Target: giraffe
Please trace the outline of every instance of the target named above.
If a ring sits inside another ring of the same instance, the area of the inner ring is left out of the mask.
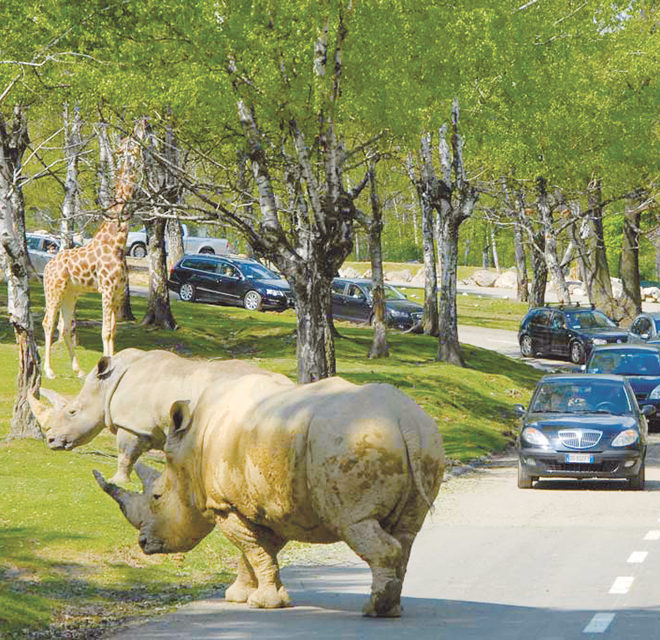
[[[77,299],[82,292],[97,290],[101,294],[103,315],[102,334],[104,355],[113,356],[117,309],[121,304],[128,276],[125,254],[125,250],[130,214],[126,214],[126,205],[134,193],[136,186],[134,179],[137,161],[141,152],[141,142],[145,136],[145,122],[138,122],[132,135],[125,139],[117,152],[121,159],[116,186],[115,202],[104,215],[105,219],[92,239],[82,246],[61,251],[45,266],[43,280],[46,307],[43,320],[45,340],[44,375],[51,379],[55,377],[51,365],[51,349],[55,322],[60,311],[62,319],[61,327],[74,372],[80,377],[85,376],[76,357],[71,333]]]

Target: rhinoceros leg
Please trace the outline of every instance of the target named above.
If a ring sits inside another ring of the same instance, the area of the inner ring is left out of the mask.
[[[117,432],[117,442],[118,464],[117,472],[108,482],[115,484],[129,482],[131,473],[134,465],[138,459],[143,453],[151,448],[151,443],[150,438],[140,437],[120,428]]]
[[[277,554],[287,542],[268,529],[254,524],[238,514],[232,513],[218,515],[218,523],[229,540],[241,550],[242,558],[237,580],[227,591],[226,598],[237,598],[232,601],[246,602],[249,606],[259,608],[279,608],[289,606],[291,601],[289,596],[281,581],[277,559]]]
[[[363,615],[377,617],[400,617],[401,613],[402,565],[402,546],[399,540],[385,532],[376,520],[366,520],[342,527],[342,537],[352,550],[368,564],[372,573],[371,599],[363,608]]]
[[[258,589],[258,581],[251,566],[244,553],[241,553],[241,557],[238,564],[237,577],[233,584],[225,591],[225,599],[229,602],[235,602],[240,603],[247,602],[250,595]]]

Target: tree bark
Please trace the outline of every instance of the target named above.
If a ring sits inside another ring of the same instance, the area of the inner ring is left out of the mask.
[[[36,343],[28,279],[28,265],[25,235],[24,208],[21,179],[22,158],[29,142],[26,116],[17,106],[9,124],[0,113],[0,242],[4,259],[7,287],[9,320],[13,327],[18,348],[17,395],[13,410],[9,434],[11,438],[43,438],[40,428],[30,410],[27,400],[28,391],[38,396],[41,381],[40,360]]]
[[[639,267],[639,243],[641,212],[632,200],[628,198],[624,215],[624,221],[621,256],[621,267],[620,272],[623,290],[621,298],[624,313],[630,319],[641,312],[641,293]]]
[[[381,238],[383,226],[382,211],[376,188],[375,177],[375,167],[373,164],[369,169],[370,198],[372,214],[368,230],[369,247],[371,259],[372,277],[372,289],[371,293],[374,313],[373,321],[374,337],[368,358],[372,359],[385,358],[389,356],[385,318],[384,277],[382,259],[382,247]]]
[[[166,220],[161,218],[157,218],[152,221],[145,222],[148,243],[147,250],[147,257],[149,272],[149,289],[146,313],[141,322],[142,326],[153,326],[167,330],[176,330],[178,326],[171,310],[169,291],[167,285],[167,272],[165,246],[164,245]]]
[[[558,258],[556,236],[556,232],[553,226],[552,210],[548,202],[547,183],[544,177],[538,177],[536,182],[537,186],[537,204],[541,219],[545,238],[544,245],[545,249],[544,251],[547,269],[551,276],[551,280],[559,301],[563,305],[571,302],[570,295],[566,282],[563,271]]]
[[[81,137],[82,121],[78,109],[75,109],[75,114],[71,122],[69,118],[68,105],[65,103],[63,116],[64,122],[64,135],[65,159],[67,168],[64,186],[64,197],[60,222],[60,237],[63,247],[70,248],[74,247],[73,238],[76,216],[79,212],[79,195],[78,170],[83,143]]]
[[[503,177],[502,182],[504,191],[505,203],[508,210],[512,212],[512,216],[514,220],[513,234],[517,282],[517,300],[521,302],[529,302],[529,284],[527,270],[527,262],[523,232],[524,206],[524,198],[521,190],[517,190],[516,201],[516,206],[511,206],[509,189],[505,179]]]

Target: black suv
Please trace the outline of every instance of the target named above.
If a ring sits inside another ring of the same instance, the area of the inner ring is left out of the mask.
[[[578,304],[570,305],[549,305],[529,310],[521,322],[518,336],[521,354],[526,357],[537,355],[568,357],[573,364],[581,364],[585,362],[594,345],[628,342],[628,332],[619,328],[614,322],[603,313],[591,307],[582,307]]]

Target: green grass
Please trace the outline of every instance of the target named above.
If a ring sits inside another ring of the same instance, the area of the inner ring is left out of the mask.
[[[138,547],[136,533],[92,478],[92,469],[98,469],[108,478],[116,468],[114,437],[105,432],[90,444],[70,452],[53,452],[37,440],[2,440],[8,433],[15,392],[17,361],[13,330],[5,319],[0,321],[0,638],[23,638],[27,631],[48,629],[49,637],[93,637],[94,630],[137,617],[158,613],[219,588],[231,581],[236,561],[236,550],[216,531],[190,553],[167,556],[144,556]],[[434,361],[438,342],[430,337],[389,332],[390,357],[382,360],[367,360],[372,331],[349,323],[336,323],[342,337],[336,341],[338,374],[357,383],[385,380],[407,392],[437,420],[450,460],[468,461],[502,449],[512,441],[515,422],[511,404],[526,401],[540,373],[529,366],[476,347],[464,346],[465,369]],[[187,356],[253,359],[265,367],[295,378],[295,315],[291,312],[265,314],[218,306],[173,302],[173,311],[181,329],[168,333],[131,323],[119,324],[115,349],[132,347],[168,349]],[[78,314],[79,357],[84,370],[91,370],[102,353],[99,295],[82,297]],[[459,300],[459,319],[486,326],[509,326],[523,314],[514,303],[473,298]],[[73,376],[63,344],[55,345],[53,366],[58,378],[45,384],[61,393],[76,394],[82,382]],[[36,285],[32,298],[38,328],[43,307],[42,289]],[[132,302],[136,317],[143,318],[146,301],[135,297]],[[147,453],[151,465],[162,465],[162,453]],[[0,289],[0,305],[7,299]]]

